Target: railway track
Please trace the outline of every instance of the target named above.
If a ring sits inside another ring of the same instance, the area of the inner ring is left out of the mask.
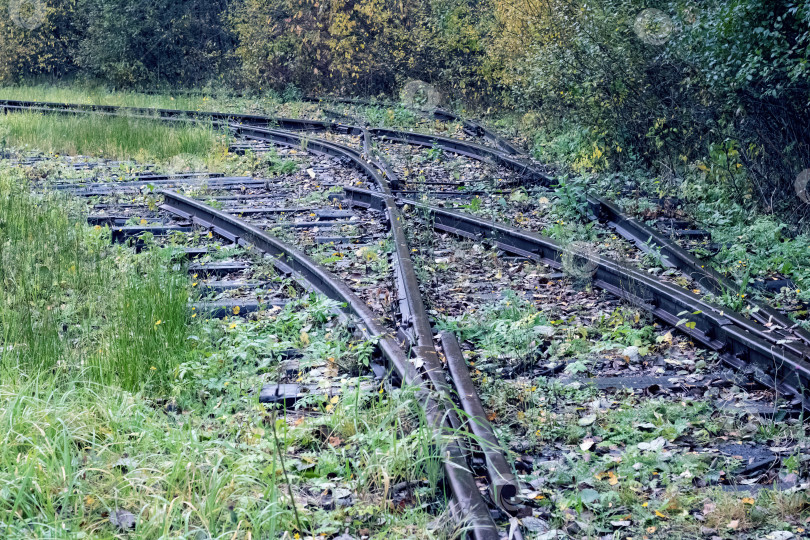
[[[521,486],[486,414],[458,340],[446,331],[437,339],[423,296],[428,289],[432,306],[447,304],[438,289],[418,277],[414,229],[433,229],[440,239],[439,250],[450,253],[459,242],[471,242],[495,249],[496,256],[513,265],[538,265],[558,275],[572,264],[588,271],[592,285],[614,301],[624,301],[716,356],[733,379],[768,389],[774,400],[784,395],[791,405],[810,410],[804,390],[810,378],[810,335],[778,311],[760,303],[750,319],[704,300],[702,292],[726,291],[734,286],[666,235],[624,214],[608,200],[588,198],[591,218],[645,254],[658,249],[665,267],[681,273],[698,293],[614,260],[559,243],[526,230],[439,205],[456,198],[468,205],[471,198],[516,185],[550,187],[553,181],[549,173],[521,156],[515,148],[478,124],[465,123],[465,130],[486,144],[428,134],[339,123],[247,115],[4,101],[0,105],[6,113],[23,110],[65,114],[127,114],[173,121],[189,119],[214,123],[230,130],[239,139],[271,147],[305,150],[311,160],[296,180],[305,193],[288,193],[290,185],[263,179],[209,175],[162,176],[147,171],[113,183],[104,179],[65,181],[51,186],[80,196],[108,199],[95,204],[91,224],[111,227],[114,239],[138,243],[149,237],[177,234],[217,237],[235,249],[248,247],[267,259],[283,279],[342,303],[341,311],[367,338],[377,342],[378,352],[398,381],[423,388],[422,404],[440,442],[452,503],[459,521],[468,523],[471,537],[483,539],[500,537],[489,507],[497,507],[503,516],[519,514]],[[263,281],[246,261],[226,259],[223,264],[191,269],[207,276],[236,275],[236,282],[205,285],[217,299],[191,308],[212,316],[246,315],[283,302],[283,294]],[[402,174],[425,165],[403,156],[402,148],[437,150],[481,166],[481,182],[442,181],[439,174]],[[120,196],[143,198],[150,213],[130,211]],[[346,248],[365,252],[370,259],[346,262],[340,254]],[[484,472],[489,488],[484,498],[472,471]],[[183,256],[198,257],[211,249],[192,245]],[[369,274],[370,262],[386,258],[390,250],[390,260]],[[267,400],[285,401],[277,385]],[[134,214],[146,216],[146,223],[128,224]],[[459,119],[438,110],[434,118]],[[615,386],[623,387],[622,379],[613,373]],[[331,174],[328,182],[323,181],[325,171],[343,171]],[[355,275],[355,279],[341,279],[341,272]],[[558,365],[545,374],[561,374]]]

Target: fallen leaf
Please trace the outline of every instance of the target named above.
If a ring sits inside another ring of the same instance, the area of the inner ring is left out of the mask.
[[[137,518],[133,513],[127,510],[117,510],[112,514],[110,515],[109,519],[112,524],[123,530],[134,529],[136,525]]]
[[[588,488],[581,491],[580,493],[580,497],[583,503],[588,504],[598,501],[600,497],[599,493],[596,490]]]
[[[589,415],[582,418],[578,420],[578,425],[583,427],[591,425],[596,421],[596,415]]]
[[[657,438],[652,440],[653,441],[638,443],[637,447],[641,450],[648,450],[655,451],[659,450],[664,447],[666,443],[666,439],[662,437]]]
[[[765,536],[765,539],[770,540],[788,540],[793,539],[795,535],[788,531],[773,531]],[[798,528],[802,530],[797,530],[797,532],[804,532],[804,529]]]

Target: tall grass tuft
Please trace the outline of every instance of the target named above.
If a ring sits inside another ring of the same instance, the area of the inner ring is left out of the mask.
[[[58,194],[32,194],[20,173],[0,170],[0,336],[0,369],[33,374],[48,370],[69,373],[81,371],[93,381],[117,384],[129,390],[137,390],[145,386],[167,388],[174,365],[182,360],[187,334],[188,281],[180,268],[173,268],[168,251],[154,249],[148,254],[134,255],[110,244],[109,230],[87,228],[84,213]]]
[[[211,125],[191,123],[176,123],[169,125],[160,121],[142,117],[76,116],[59,116],[48,114],[23,112],[0,116],[0,137],[12,146],[36,148],[40,151],[71,155],[92,155],[115,159],[132,159],[163,162],[179,155],[189,155],[205,158],[224,154],[228,146],[224,136]]]
[[[145,108],[162,108],[197,111],[204,110],[226,110],[241,111],[248,104],[256,105],[255,100],[221,97],[217,97],[213,91],[210,95],[195,95],[181,94],[177,95],[145,93],[130,91],[121,91],[109,90],[103,87],[77,84],[58,86],[47,84],[35,85],[28,84],[24,85],[0,87],[0,99],[97,105],[121,106]],[[275,96],[271,94],[261,102],[275,103]]]
[[[202,320],[188,317],[189,278],[168,250],[149,247],[141,254],[111,243],[109,229],[87,227],[84,209],[57,194],[32,194],[21,170],[0,167],[0,538],[276,538],[310,534],[334,536],[349,528],[374,527],[379,538],[438,538],[427,526],[445,501],[436,498],[443,466],[431,428],[420,411],[412,388],[379,393],[360,389],[359,379],[341,380],[346,392],[333,396],[312,393],[306,414],[285,417],[285,410],[269,411],[259,403],[257,389],[280,373],[290,347],[301,350],[301,364],[320,362],[329,354],[359,363],[361,350],[371,346],[334,320],[332,301],[317,296],[305,297],[260,320]],[[350,490],[355,507],[330,509],[306,503],[307,495],[339,487]],[[392,487],[403,482],[414,487],[414,503],[400,509],[391,503]]]

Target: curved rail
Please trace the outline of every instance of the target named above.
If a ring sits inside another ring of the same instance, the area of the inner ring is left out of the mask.
[[[405,384],[422,388],[422,404],[429,422],[436,432],[443,456],[445,473],[461,515],[470,521],[471,535],[477,540],[495,540],[499,538],[498,531],[480,494],[474,479],[467,465],[464,452],[461,445],[451,432],[442,427],[448,412],[444,406],[441,399],[437,400],[403,350],[387,332],[364,302],[352,292],[348,286],[297,249],[269,235],[234,216],[169,190],[162,190],[157,193],[164,195],[164,204],[161,208],[177,215],[211,226],[235,236],[241,245],[249,244],[272,257],[273,262],[279,270],[311,285],[312,289],[345,304],[344,310],[346,314],[357,318],[367,337],[377,342],[377,347]]]
[[[138,114],[168,120],[184,118],[208,119],[213,122],[239,122],[239,129],[243,132],[256,126],[276,126],[297,131],[329,131],[356,135],[364,133],[362,127],[318,121],[264,117],[257,115],[106,106],[65,104],[6,100],[0,102],[2,110],[40,110],[44,112],[124,114]],[[711,292],[734,290],[734,284],[699,262],[694,256],[670,240],[639,221],[626,216],[611,202],[593,197],[588,198],[595,218],[602,218],[622,236],[644,250],[650,250],[648,242],[661,249],[665,263],[682,271],[696,279],[703,288]],[[367,130],[371,137],[409,144],[440,147],[444,150],[480,160],[494,162],[512,169],[527,179],[550,185],[552,179],[531,163],[506,155],[494,149],[464,141],[406,131],[377,128]],[[776,310],[757,302],[749,302],[758,309],[751,316],[761,324],[781,327],[762,333],[761,327],[756,326],[749,329],[766,342],[789,347],[800,357],[809,358],[810,333],[798,326]],[[359,159],[359,152],[345,147],[338,149],[332,143],[314,142],[323,153],[344,158],[347,151]],[[283,130],[267,130],[263,137],[273,136],[275,142],[283,144],[285,140],[300,140],[299,136]],[[380,179],[373,167],[360,165],[380,186]]]
[[[68,113],[134,114],[171,121],[190,118],[228,125],[237,135],[269,141],[343,159],[372,179],[381,188],[379,192],[344,187],[347,199],[386,211],[397,248],[395,266],[401,290],[408,291],[401,300],[406,330],[410,324],[412,353],[426,360],[427,374],[435,392],[425,404],[437,429],[447,419],[452,429],[457,420],[448,406],[446,379],[435,353],[431,330],[418,290],[418,282],[409,276],[413,269],[397,205],[406,202],[432,213],[436,229],[471,238],[490,240],[502,249],[560,269],[565,248],[542,236],[472,216],[404,199],[395,199],[391,189],[398,181],[381,156],[373,156],[370,139],[432,147],[509,168],[526,179],[550,186],[554,180],[530,162],[501,151],[470,142],[407,131],[378,128],[368,129],[340,123],[221,113],[0,101],[3,110],[33,110]],[[662,321],[674,327],[709,349],[718,352],[724,362],[789,395],[810,410],[810,404],[804,394],[810,380],[810,334],[769,306],[761,306],[753,321],[703,300],[700,296],[605,258],[598,258],[593,284],[619,297],[632,300]],[[400,345],[386,334],[369,310],[347,287],[323,270],[315,271],[287,246],[266,242],[264,233],[255,229],[247,235],[273,254],[292,257],[287,261],[277,260],[333,299],[354,298],[347,308],[361,319],[371,335],[380,336],[379,349],[404,380],[426,384]],[[650,244],[659,246],[667,264],[693,277],[703,288],[715,292],[733,288],[733,284],[713,270],[705,268],[696,257],[645,224],[623,214],[613,203],[589,196],[593,217],[606,220],[621,236],[634,242],[641,250],[650,250]],[[447,477],[456,496],[475,484],[465,467],[464,448],[455,441],[447,448]],[[480,517],[473,530],[477,538],[484,538],[495,529],[490,517],[483,518],[485,507],[479,497],[475,500],[457,498],[461,507]],[[322,131],[364,136],[366,158],[359,150],[300,134]],[[237,218],[208,215],[236,228],[250,225],[230,222]],[[467,475],[452,476],[458,465]],[[199,212],[203,204],[189,200],[182,204],[196,204]],[[679,317],[682,312],[689,313],[686,323]]]
[[[424,109],[412,107],[406,107],[422,115],[446,122],[460,122],[467,134],[482,138],[490,142],[505,153],[513,155],[524,154],[517,147],[497,133],[474,121],[465,119],[449,110],[440,108],[432,109]],[[339,103],[367,106],[403,107],[401,103],[381,101],[377,102],[354,98],[332,97],[318,97],[308,96],[303,98],[304,101],[315,103]]]
[[[600,256],[594,277],[594,285],[619,297],[634,301],[657,318],[674,327],[711,350],[718,352],[727,364],[739,370],[748,371],[763,384],[776,386],[810,410],[810,401],[805,394],[810,385],[810,368],[806,348],[796,343],[779,343],[769,338],[769,329],[721,307],[707,302],[699,295],[659,280],[609,259]],[[562,269],[561,258],[566,249],[545,237],[468,215],[411,201],[403,201],[432,213],[435,228],[466,237],[490,239],[501,249],[536,260],[557,269]],[[681,312],[687,312],[686,321],[682,322]]]
[[[719,353],[727,364],[741,371],[749,371],[761,383],[769,386],[778,384],[782,391],[802,403],[810,410],[810,402],[805,394],[810,385],[810,368],[806,348],[795,342],[776,343],[769,337],[769,329],[736,313],[705,301],[700,295],[660,280],[607,258],[599,257],[595,266],[594,285],[622,298],[633,301],[660,320],[676,328],[704,346]],[[436,229],[476,240],[488,239],[505,251],[534,260],[556,269],[563,269],[562,258],[567,249],[546,237],[467,214],[405,199],[399,199],[399,203],[423,209],[431,214]],[[345,187],[344,192],[350,200],[364,204],[370,204],[381,195],[359,188]],[[688,313],[685,320],[678,314]],[[573,254],[580,258],[584,254]]]
[[[446,380],[445,371],[440,361],[434,344],[431,324],[421,296],[418,280],[410,254],[410,250],[402,224],[402,219],[391,190],[389,180],[395,179],[394,173],[380,160],[368,162],[355,150],[342,145],[318,139],[305,138],[295,134],[248,126],[231,126],[240,136],[262,140],[293,147],[305,147],[307,151],[329,155],[346,159],[357,169],[366,174],[380,187],[382,194],[376,196],[370,206],[387,214],[395,247],[394,268],[401,293],[402,329],[411,351],[420,361],[424,370],[446,409],[447,421],[453,430],[461,429],[462,423],[455,411],[451,396],[452,392]],[[499,461],[497,470],[489,471],[490,477],[496,479],[491,483],[494,501],[507,511],[514,508],[510,500],[517,492],[517,484],[508,467],[502,467]],[[485,415],[480,414],[470,421],[475,425],[486,421]],[[371,153],[368,132],[364,132],[364,147]]]

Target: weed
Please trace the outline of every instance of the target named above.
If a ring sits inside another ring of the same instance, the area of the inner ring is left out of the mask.
[[[552,332],[544,315],[536,311],[530,303],[520,298],[513,291],[507,291],[504,300],[497,304],[486,307],[474,316],[466,314],[446,319],[438,323],[439,328],[455,332],[462,341],[469,340],[475,344],[479,360],[479,368],[483,369],[494,362],[505,361],[512,365],[518,365],[528,362],[539,354],[539,348],[546,336]]]
[[[210,125],[188,124],[168,125],[156,120],[126,117],[84,116],[57,116],[45,114],[24,112],[5,115],[0,120],[0,130],[9,144],[17,146],[28,146],[44,152],[75,155],[94,155],[114,159],[136,158],[143,161],[167,161],[177,156],[195,156],[204,160],[219,160],[227,146],[227,140]]]

